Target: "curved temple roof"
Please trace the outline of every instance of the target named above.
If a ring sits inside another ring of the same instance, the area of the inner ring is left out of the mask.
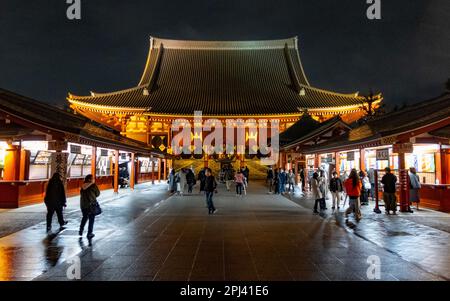
[[[352,108],[359,107],[365,100],[356,93],[348,94],[341,94],[312,87],[306,78],[299,55],[296,37],[288,39],[263,41],[188,41],[151,38],[149,54],[142,77],[136,87],[111,93],[93,93],[89,96],[77,96],[69,94],[68,100],[73,104],[98,110],[103,108],[111,110],[130,109],[155,112],[159,114],[182,115],[191,115],[198,109],[206,115],[270,115],[297,114],[302,109]]]

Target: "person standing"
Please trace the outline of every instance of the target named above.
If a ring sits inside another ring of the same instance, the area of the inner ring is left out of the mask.
[[[397,207],[396,192],[396,188],[397,178],[395,175],[391,173],[391,169],[387,166],[385,169],[385,174],[382,178],[381,182],[383,185],[383,200],[385,204],[385,208],[386,214],[390,215],[390,211],[393,211],[393,215],[396,215]]]
[[[421,188],[420,180],[418,174],[417,176],[416,170],[413,166],[412,168],[411,166],[409,175],[410,179],[410,189],[409,191],[410,203],[416,202],[416,209],[419,210],[420,196],[419,192]]]
[[[311,186],[312,193],[315,200],[314,206],[314,210],[313,208],[315,214],[319,213],[318,209],[318,205],[319,205],[323,198],[323,195],[321,190],[320,189],[320,183],[319,174],[316,172],[314,172],[310,182]]]
[[[274,178],[274,182],[273,184],[274,188],[274,192],[275,194],[279,194],[280,192],[280,184],[279,186],[280,178],[280,173],[278,167],[276,170],[275,168]]]
[[[84,183],[80,191],[80,206],[82,213],[82,218],[79,230],[79,235],[82,236],[86,222],[89,221],[87,238],[90,239],[94,237],[93,229],[94,225],[95,218],[95,214],[92,213],[92,207],[97,201],[97,199],[100,194],[98,186],[94,183],[93,176],[89,174],[85,178]]]
[[[206,201],[208,206],[208,210],[209,214],[213,214],[217,212],[217,210],[214,205],[213,200],[213,196],[217,191],[217,183],[215,178],[212,174],[212,172],[210,168],[206,168],[205,171],[205,183],[204,190],[205,188]]]
[[[369,192],[371,187],[369,179],[366,174],[362,169],[359,174],[362,184],[361,194],[360,199],[361,205],[369,205],[368,198]]]
[[[206,177],[205,172],[206,174],[206,168],[202,168],[198,174],[198,179],[200,182],[200,193],[205,191],[205,181]]]
[[[56,212],[59,225],[60,225],[60,230],[64,230],[64,227],[68,222],[64,220],[63,213],[63,208],[66,207],[66,197],[64,185],[62,181],[61,177],[59,173],[55,172],[49,181],[46,189],[46,193],[44,199],[45,204],[47,208],[46,223],[46,228],[47,232],[51,231],[53,215]]]
[[[178,173],[179,182],[178,193],[178,194],[182,196],[184,193],[187,182],[186,173],[184,168],[182,168]]]
[[[249,178],[249,168],[246,166],[245,165],[244,172],[244,176],[246,180],[246,186],[248,186]]]
[[[269,193],[273,192],[272,191],[272,188],[274,180],[274,173],[272,167],[273,166],[269,166],[268,170],[267,171],[267,181],[269,188]]]
[[[288,188],[288,192],[291,192],[291,188],[292,186],[292,191],[294,194],[295,190],[295,175],[292,170],[289,170],[289,173],[287,174]]]
[[[188,169],[186,175],[186,180],[188,187],[188,193],[192,193],[194,185],[196,184],[195,176],[192,170],[190,169]]]
[[[172,168],[169,174],[168,185],[169,186],[168,189],[170,192],[170,193],[174,193],[176,191],[176,187],[175,174],[175,170],[173,169]]]
[[[305,192],[305,175],[303,167],[300,171],[300,176],[301,182],[302,192]]]
[[[332,175],[333,175],[332,179],[330,180],[329,189],[331,193],[332,197],[332,210],[335,210],[337,203],[337,209],[339,210],[340,208],[341,194],[343,190],[343,184],[336,171],[334,171]]]
[[[346,192],[349,198],[349,208],[345,212],[345,217],[348,222],[348,214],[353,212],[356,220],[359,221],[361,218],[360,203],[360,199],[359,199],[361,192],[362,187],[362,183],[357,173],[356,169],[352,169],[348,179],[344,183],[345,189],[346,187]]]
[[[285,192],[285,188],[287,180],[287,175],[284,170],[285,169],[281,169],[279,175],[279,192],[280,194],[284,194]]]
[[[242,196],[242,191],[244,188],[244,174],[240,171],[239,170],[235,176],[236,192],[236,196]]]

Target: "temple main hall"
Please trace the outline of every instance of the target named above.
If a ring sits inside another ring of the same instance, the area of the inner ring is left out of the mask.
[[[312,85],[306,75],[301,61],[297,37],[275,40],[253,41],[193,41],[164,39],[151,37],[148,55],[142,75],[136,85],[119,91],[107,92],[92,92],[86,96],[79,96],[70,92],[67,99],[74,111],[102,124],[118,130],[124,136],[144,142],[150,146],[168,154],[173,154],[170,143],[173,133],[171,129],[172,122],[178,118],[184,118],[190,122],[194,121],[194,111],[201,111],[203,117],[221,120],[232,118],[252,119],[257,120],[278,119],[280,132],[283,132],[307,114],[317,121],[322,122],[337,116],[347,123],[357,120],[365,114],[368,105],[367,98],[357,92],[347,93],[340,93],[319,88]],[[181,155],[167,165],[174,168],[189,167],[198,169],[206,165],[216,170],[226,163],[237,167],[248,165],[256,178],[265,176],[266,167],[259,164],[258,155],[246,154],[228,156],[224,154]],[[382,99],[381,94],[376,94],[370,106],[378,106]],[[207,133],[192,133],[192,140],[196,138],[202,139]],[[257,139],[251,135],[246,135],[246,140]]]

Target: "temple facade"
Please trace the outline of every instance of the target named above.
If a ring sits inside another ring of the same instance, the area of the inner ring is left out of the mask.
[[[70,92],[67,99],[75,112],[120,131],[123,136],[144,142],[156,149],[171,154],[173,150],[170,142],[175,133],[172,129],[172,123],[177,119],[182,118],[193,124],[195,111],[200,111],[204,118],[213,118],[225,123],[226,118],[261,121],[279,119],[279,131],[283,132],[299,120],[305,112],[319,123],[338,116],[345,122],[350,123],[364,115],[368,104],[364,96],[360,96],[357,92],[345,94],[321,89],[311,85],[305,74],[300,57],[297,38],[262,41],[192,41],[163,39],[151,37],[148,55],[142,76],[136,86],[122,90],[106,93],[92,92],[86,96],[78,96]],[[179,155],[173,163],[178,167],[191,166],[195,168],[208,165],[214,168],[225,162],[238,166],[250,164],[254,170],[266,170],[251,162],[257,157],[247,153],[248,149],[244,154],[229,156],[223,154],[207,155]],[[208,133],[204,131],[199,133],[192,131],[192,139],[203,139]],[[370,106],[378,106],[382,99],[381,94],[376,94]],[[257,138],[247,132],[246,141]]]

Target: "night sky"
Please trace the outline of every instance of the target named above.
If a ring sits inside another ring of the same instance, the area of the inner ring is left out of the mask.
[[[217,40],[251,40],[284,38],[298,35],[301,56],[307,76],[312,86],[344,92],[359,91],[364,94],[370,89],[384,93],[386,103],[390,105],[416,102],[439,95],[444,91],[444,83],[450,76],[450,0],[382,0],[382,20],[368,20],[366,16],[367,0],[316,0],[302,1],[298,0],[282,1],[210,0],[196,1],[150,0],[142,1],[82,0],[82,19],[73,21],[66,19],[66,0],[0,0],[0,87],[37,99],[62,106],[69,91],[79,95],[87,95],[90,91],[107,92],[136,86],[142,73],[147,55],[150,35],[163,38]]]

